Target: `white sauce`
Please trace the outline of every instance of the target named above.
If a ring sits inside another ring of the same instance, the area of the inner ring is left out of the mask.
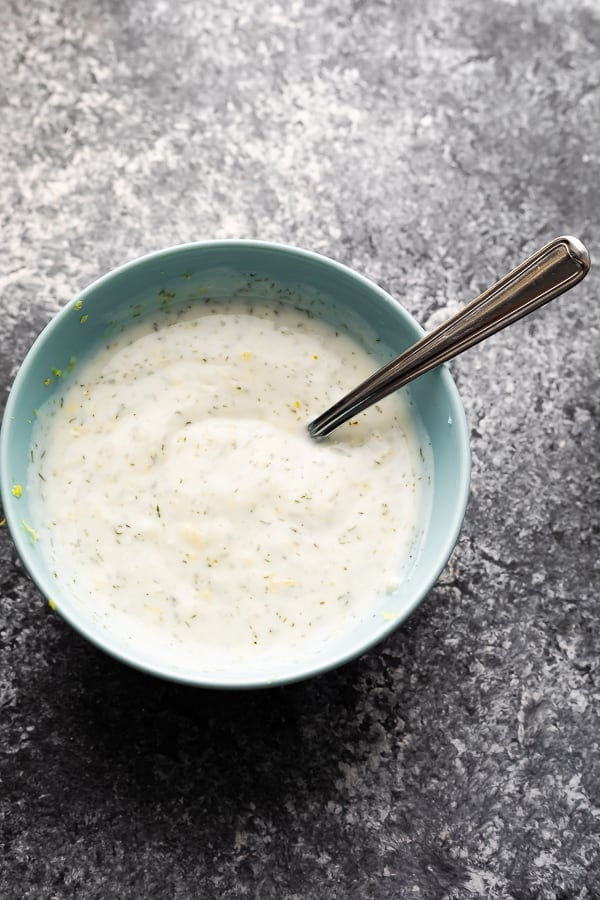
[[[286,304],[265,303],[249,309],[239,302],[218,301],[129,327],[88,362],[77,366],[63,395],[41,408],[34,432],[34,459],[28,484],[38,534],[60,582],[110,631],[152,647],[174,662],[201,655],[205,662],[300,653],[306,641],[323,642],[374,611],[374,596],[393,592],[418,538],[425,493],[419,444],[406,399],[397,393],[318,444],[308,437],[305,424],[377,368],[372,356],[348,336]]]

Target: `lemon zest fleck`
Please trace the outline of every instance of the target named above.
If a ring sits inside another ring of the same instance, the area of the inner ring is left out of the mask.
[[[51,610],[54,611],[56,610],[56,604],[54,600],[53,599],[49,599],[48,602],[48,604]]]
[[[22,519],[22,524],[25,531],[32,539],[33,543],[36,543],[38,539],[37,531],[30,525],[29,525],[25,519]]]
[[[0,527],[2,527],[6,525],[6,518],[2,518],[4,519],[0,520]]]
[[[76,301],[74,305],[74,309],[77,311],[81,310],[83,305],[83,301],[80,299]]]
[[[186,541],[194,546],[199,548],[203,547],[204,542],[201,534],[198,529],[191,526],[186,525],[183,529],[183,534]]]
[[[150,613],[156,613],[162,615],[164,611],[163,606],[159,605],[144,604],[144,608]]]
[[[23,487],[19,484],[15,484],[12,488],[12,495],[17,498],[21,497],[23,492]]]
[[[89,318],[88,314],[83,314],[80,318],[80,324],[84,324],[88,319]]]

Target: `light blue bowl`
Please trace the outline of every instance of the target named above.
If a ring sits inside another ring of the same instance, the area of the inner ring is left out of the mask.
[[[207,291],[222,296],[245,287],[250,276],[260,275],[281,286],[288,297],[319,297],[325,317],[335,323],[343,320],[356,335],[372,330],[381,340],[373,346],[380,363],[399,353],[424,333],[418,324],[394,299],[364,277],[325,257],[287,246],[247,241],[225,241],[185,245],[161,251],[127,264],[95,282],[69,304],[47,325],[32,347],[18,373],[8,399],[0,436],[0,484],[6,520],[22,561],[42,593],[74,628],[108,653],[144,671],[181,682],[205,687],[246,688],[280,684],[309,677],[345,663],[386,637],[419,605],[439,576],[457,541],[468,499],[470,466],[469,441],[464,411],[455,385],[445,366],[420,378],[408,388],[416,425],[430,448],[431,503],[424,515],[422,536],[397,592],[384,598],[373,596],[373,614],[329,642],[304,648],[302,655],[261,666],[259,658],[245,669],[207,669],[200,657],[193,667],[155,659],[142,643],[128,642],[102,628],[86,608],[74,600],[56,579],[35,536],[37,528],[27,489],[30,447],[35,411],[68,380],[70,371],[98,346],[107,333],[157,309],[167,298],[172,304],[205,297]],[[24,488],[20,497],[12,492],[17,484]]]

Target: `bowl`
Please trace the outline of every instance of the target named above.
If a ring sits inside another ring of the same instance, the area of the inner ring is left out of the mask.
[[[373,370],[420,338],[424,332],[410,314],[394,299],[369,280],[337,262],[311,252],[287,246],[253,241],[220,241],[184,245],[160,251],[128,263],[94,282],[59,312],[38,337],[18,371],[7,402],[0,435],[0,483],[7,524],[24,566],[53,609],[95,645],[122,661],[151,674],[187,684],[215,688],[255,688],[286,683],[313,676],[351,660],[387,637],[422,602],[445,566],[457,540],[467,504],[470,469],[469,438],[464,412],[455,384],[445,366],[430,372],[403,390],[414,428],[422,449],[424,491],[411,552],[398,569],[398,580],[386,591],[366,589],[361,613],[319,640],[307,640],[292,652],[261,655],[261,651],[218,662],[210,654],[164,655],[143,631],[125,634],[98,617],[93,603],[82,602],[62,571],[59,578],[43,539],[38,492],[31,474],[37,413],[48,402],[56,402],[93,352],[115,335],[166,308],[176,311],[233,296],[252,302],[268,291],[291,308],[310,306],[311,314],[345,330],[369,349],[373,359]],[[336,553],[327,558],[327,570],[335,571]],[[88,510],[87,497],[80,498],[83,521]]]

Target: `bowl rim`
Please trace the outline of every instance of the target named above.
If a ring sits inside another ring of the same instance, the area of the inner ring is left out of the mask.
[[[114,279],[149,262],[188,252],[235,248],[284,253],[330,268],[357,282],[365,289],[376,294],[387,304],[391,304],[406,319],[420,336],[426,332],[404,306],[376,283],[352,268],[326,255],[285,243],[246,239],[218,239],[171,245],[129,260],[90,282],[83,290],[75,294],[47,323],[35,338],[20,364],[9,391],[0,429],[0,493],[7,526],[19,556],[30,578],[42,594],[66,622],[93,645],[119,661],[147,674],[181,684],[208,689],[243,690],[280,686],[318,676],[354,660],[382,641],[398,628],[426,598],[450,559],[456,545],[462,527],[470,493],[471,458],[469,432],[465,411],[456,385],[446,364],[438,367],[443,389],[451,405],[452,423],[458,434],[459,457],[456,475],[459,486],[458,501],[453,507],[444,540],[436,546],[435,563],[418,591],[400,614],[368,631],[368,636],[319,663],[297,665],[269,680],[259,677],[223,679],[169,669],[168,665],[154,663],[111,643],[110,637],[61,607],[60,598],[55,601],[45,583],[44,573],[31,556],[27,537],[12,513],[12,501],[8,468],[10,431],[21,387],[38,351],[52,336],[77,303]]]

